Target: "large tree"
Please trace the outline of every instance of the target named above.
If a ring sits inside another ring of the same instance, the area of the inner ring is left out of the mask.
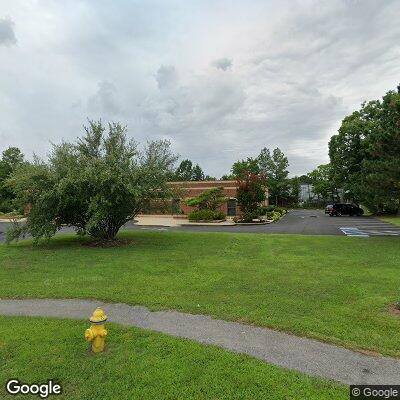
[[[363,162],[366,156],[366,150],[364,140],[369,131],[368,124],[369,117],[366,114],[368,110],[363,108],[361,111],[357,111],[348,116],[344,119],[337,135],[333,136],[329,143],[330,164],[332,169],[332,179],[336,186],[343,188],[347,198],[358,204],[362,201],[365,184],[362,170],[363,166]]]
[[[193,164],[191,160],[187,159],[181,161],[181,162],[175,171],[173,175],[172,180],[179,181],[190,181],[192,180],[193,172]]]
[[[205,176],[205,175],[202,169],[198,164],[193,164],[192,160],[186,159],[181,161],[181,162],[172,175],[171,180],[176,181],[196,181],[211,180],[216,179],[209,176]]]
[[[89,126],[85,128],[85,135],[75,143],[62,143],[54,146],[48,161],[36,160],[32,163],[25,163],[12,174],[10,182],[15,189],[18,201],[22,204],[29,204],[31,209],[25,225],[17,225],[9,232],[8,239],[12,240],[28,233],[36,239],[49,238],[64,225],[74,226],[79,233],[86,233],[98,239],[113,239],[124,224],[135,216],[141,209],[144,203],[168,195],[167,178],[176,160],[170,149],[170,144],[166,141],[155,141],[149,143],[142,153],[133,141],[127,138],[126,128],[118,123],[110,123],[107,128],[100,122],[89,121]]]
[[[364,194],[367,204],[375,206],[376,211],[388,212],[393,213],[400,212],[400,84],[396,92],[390,91],[384,96],[378,107],[374,116],[373,126],[369,133],[365,139],[365,146],[367,155],[363,163],[365,174],[366,189]],[[372,187],[371,191],[367,190]]]
[[[312,171],[308,175],[313,186],[312,192],[317,195],[320,200],[327,200],[338,201],[339,199],[338,190],[333,179],[333,167],[329,164],[322,164]]]
[[[287,201],[288,199],[288,204],[297,205],[299,202],[300,193],[301,177],[295,176],[293,177],[288,179],[288,188],[289,186],[288,192],[288,196]]]
[[[246,159],[244,159],[236,161],[233,165],[231,169],[232,175],[233,177],[238,179],[246,177],[248,173],[251,173],[257,175],[260,173],[260,169],[258,159],[249,157]]]
[[[190,178],[194,181],[201,181],[205,180],[205,176],[203,171],[199,165],[197,164],[193,167],[192,172],[192,178]]]
[[[268,185],[270,202],[274,202],[277,206],[282,200],[287,199],[289,192],[288,170],[287,169],[289,165],[287,157],[284,154],[279,148],[275,148],[271,154],[270,150],[267,148],[263,148],[258,158],[260,173],[268,178]]]
[[[400,85],[396,91],[390,91],[380,100],[371,101],[363,104],[360,110],[353,113],[344,119],[338,133],[331,138],[329,145],[329,153],[333,170],[333,178],[336,184],[343,187],[345,195],[357,203],[363,203],[373,212],[398,212],[400,208]]]
[[[24,159],[23,153],[18,148],[14,147],[10,147],[2,152],[2,156],[0,160],[0,211],[5,212],[11,211],[14,207],[13,201],[15,196],[13,191],[11,187],[7,184],[7,180],[14,171],[23,163]]]

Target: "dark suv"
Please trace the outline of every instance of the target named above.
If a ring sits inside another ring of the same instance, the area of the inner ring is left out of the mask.
[[[338,216],[345,215],[354,216],[352,215],[360,216],[364,213],[363,209],[353,204],[347,203],[335,203],[331,205],[327,205],[325,209],[325,214],[329,214],[329,216]]]

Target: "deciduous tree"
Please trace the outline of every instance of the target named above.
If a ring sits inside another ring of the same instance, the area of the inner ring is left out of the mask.
[[[22,164],[24,160],[24,156],[20,149],[15,147],[10,147],[2,152],[2,156],[0,160],[0,212],[7,212],[12,211],[15,206],[13,203],[15,196],[11,186],[7,185],[7,180],[14,171]]]
[[[289,163],[287,158],[279,148],[275,148],[271,154],[270,150],[266,148],[263,148],[258,158],[259,167],[262,174],[268,177],[269,200],[277,205],[282,200],[288,197],[289,184],[288,179],[288,169]]]
[[[107,128],[100,122],[89,121],[89,126],[85,128],[85,135],[73,144],[65,142],[54,146],[48,161],[36,160],[32,163],[25,164],[11,175],[10,182],[15,189],[18,201],[32,206],[25,225],[17,225],[7,234],[10,241],[28,232],[34,239],[49,238],[64,225],[72,226],[80,233],[86,233],[98,239],[113,239],[124,224],[135,216],[141,209],[144,203],[150,200],[165,197],[168,193],[167,178],[177,158],[171,153],[169,141],[159,141],[149,142],[143,151],[139,151],[136,143],[128,139],[126,128],[118,123],[110,123]]]

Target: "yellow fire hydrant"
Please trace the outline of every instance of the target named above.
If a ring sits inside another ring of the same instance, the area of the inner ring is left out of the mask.
[[[89,320],[92,324],[90,328],[85,330],[85,339],[92,344],[91,348],[93,353],[98,353],[104,351],[105,342],[105,338],[107,334],[107,330],[105,329],[104,324],[107,320],[107,316],[101,308],[97,308],[93,313]]]

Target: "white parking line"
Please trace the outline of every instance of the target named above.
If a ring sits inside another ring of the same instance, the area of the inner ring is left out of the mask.
[[[367,232],[372,235],[389,236],[400,236],[400,232],[398,231],[391,231],[387,230],[381,231],[368,230]]]
[[[355,227],[340,227],[340,230],[347,236],[368,237],[369,237],[369,235]]]

